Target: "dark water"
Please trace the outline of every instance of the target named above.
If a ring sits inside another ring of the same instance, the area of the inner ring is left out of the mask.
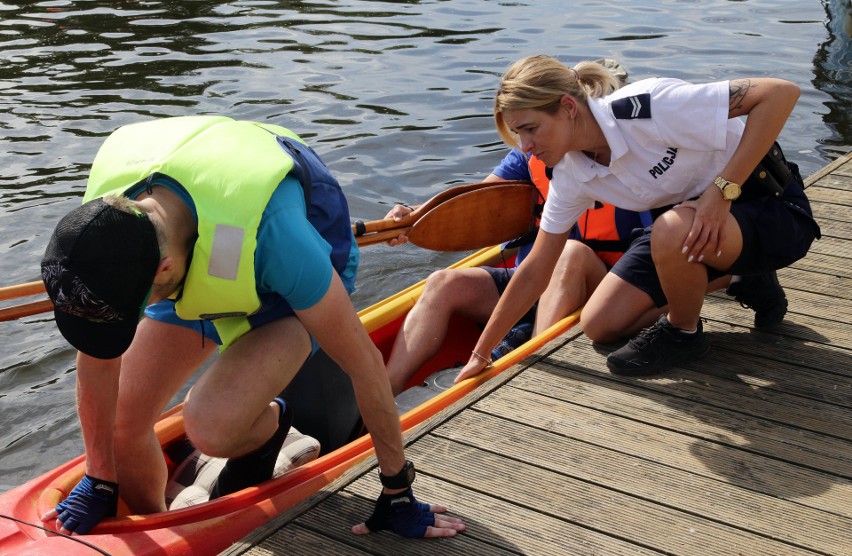
[[[492,95],[499,75],[515,58],[536,53],[551,53],[570,63],[609,55],[623,61],[633,79],[662,75],[697,81],[760,76],[781,76],[802,86],[803,95],[780,140],[786,152],[809,175],[852,147],[850,23],[843,0],[590,0],[570,3],[559,0],[344,1],[54,1],[0,3],[0,286],[38,279],[38,262],[57,219],[80,202],[89,166],[102,140],[118,126],[150,117],[213,113],[285,125],[309,139],[343,184],[354,218],[380,219],[394,200],[421,202],[450,184],[478,181],[504,154],[490,116]],[[0,489],[14,485],[77,454],[82,448],[75,412],[73,355],[47,316],[0,324]],[[433,253],[409,246],[397,249],[379,246],[365,248],[355,303],[360,309],[460,258],[460,254]]]

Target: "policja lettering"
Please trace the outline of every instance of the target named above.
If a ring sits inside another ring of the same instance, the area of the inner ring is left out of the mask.
[[[656,179],[671,167],[677,155],[677,148],[669,147],[666,152],[671,156],[662,157],[664,158],[649,170],[650,175]]]

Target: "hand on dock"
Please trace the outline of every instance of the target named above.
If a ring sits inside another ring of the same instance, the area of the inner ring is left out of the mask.
[[[382,493],[377,500],[374,512],[366,522],[353,526],[352,532],[356,534],[367,534],[387,529],[407,538],[451,537],[465,530],[464,522],[459,518],[443,515],[448,510],[447,506],[425,504],[416,500],[410,488],[400,493],[391,495]]]

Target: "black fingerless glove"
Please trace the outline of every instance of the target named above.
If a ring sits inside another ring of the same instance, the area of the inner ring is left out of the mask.
[[[434,525],[435,521],[434,513],[430,511],[429,504],[418,502],[414,496],[411,487],[404,492],[392,495],[382,493],[378,498],[373,513],[365,524],[372,532],[376,532],[387,529],[407,538],[419,538],[425,535],[428,527]]]

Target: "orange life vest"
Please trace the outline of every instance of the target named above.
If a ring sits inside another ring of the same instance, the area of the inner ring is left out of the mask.
[[[596,202],[596,206],[588,210],[581,215],[570,236],[588,245],[610,268],[622,256],[628,245],[629,237],[622,237],[619,233],[619,222],[625,234],[635,227],[643,227],[638,213],[618,209],[613,205]],[[541,195],[541,199],[546,199],[549,190],[550,178],[545,164],[534,156],[531,156],[528,164],[532,180]]]

